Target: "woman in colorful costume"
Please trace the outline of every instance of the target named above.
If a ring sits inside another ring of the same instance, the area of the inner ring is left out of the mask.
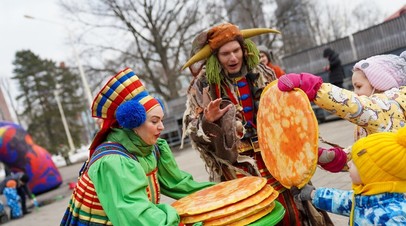
[[[259,176],[267,178],[269,184],[280,193],[277,200],[284,206],[287,211],[281,225],[311,225],[308,208],[300,203],[295,203],[290,192],[285,188],[270,174],[265,165],[261,155],[258,143],[256,127],[256,118],[259,102],[259,98],[264,87],[270,82],[276,79],[273,70],[259,63],[259,51],[253,42],[247,38],[266,33],[280,33],[272,29],[254,29],[240,30],[236,25],[225,23],[214,27],[196,37],[192,45],[192,57],[182,68],[188,67],[195,77],[188,90],[187,108],[184,115],[184,135],[189,135],[193,145],[200,153],[211,176],[211,180],[218,181],[225,181],[246,176]],[[324,211],[326,221],[330,220]]]
[[[131,69],[127,68],[111,78],[96,96],[92,105],[92,117],[104,119],[101,128],[95,137],[90,147],[90,158],[81,171],[81,175],[74,191],[61,225],[180,225],[180,218],[175,209],[168,204],[159,204],[161,193],[174,199],[178,199],[214,184],[210,182],[195,182],[191,175],[179,169],[169,146],[165,140],[159,138],[160,134],[164,128],[162,121],[164,116],[163,108],[160,102],[148,94],[141,82]]]

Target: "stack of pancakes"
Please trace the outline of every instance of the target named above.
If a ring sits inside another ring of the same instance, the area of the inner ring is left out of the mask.
[[[192,224],[198,222],[203,222],[203,225],[246,225],[254,222],[262,218],[273,218],[269,221],[279,221],[284,216],[284,210],[280,203],[274,200],[278,197],[279,193],[270,186],[266,184],[265,178],[251,176],[220,183],[208,188],[199,191],[176,201],[172,205],[178,212],[181,218],[181,222],[185,224]],[[271,215],[277,205],[278,213]],[[271,225],[269,222],[265,225]]]

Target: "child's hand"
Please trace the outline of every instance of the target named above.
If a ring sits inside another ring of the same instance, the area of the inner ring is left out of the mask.
[[[295,187],[292,188],[291,191],[292,194],[296,200],[301,201],[312,200],[314,195],[315,187],[311,185],[307,184],[301,189],[299,189]]]
[[[342,171],[347,161],[347,156],[343,149],[338,147],[335,147],[328,149],[323,148],[319,147],[318,150],[318,164],[324,169],[330,172],[336,173]]]
[[[313,101],[316,96],[318,90],[323,82],[322,78],[313,74],[305,73],[297,74],[292,73],[281,76],[278,80],[278,86],[279,90],[284,91],[290,91],[294,89],[295,88],[299,88],[305,92],[308,97],[310,101]]]

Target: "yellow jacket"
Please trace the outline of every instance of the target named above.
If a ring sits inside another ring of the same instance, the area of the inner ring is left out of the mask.
[[[356,125],[357,125],[354,135],[354,141],[369,134],[380,132],[395,132],[400,128],[405,126],[406,116],[405,118],[406,102],[406,87],[394,88],[384,92],[385,93],[374,94],[370,96],[357,96],[354,92],[337,87],[329,83],[323,83],[317,93],[314,103],[320,107]]]

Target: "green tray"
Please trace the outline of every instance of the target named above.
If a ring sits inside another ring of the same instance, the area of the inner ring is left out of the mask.
[[[275,225],[280,222],[283,218],[285,214],[285,209],[282,205],[282,204],[277,201],[275,201],[275,208],[270,213],[258,220],[248,225],[253,226],[271,226]]]

